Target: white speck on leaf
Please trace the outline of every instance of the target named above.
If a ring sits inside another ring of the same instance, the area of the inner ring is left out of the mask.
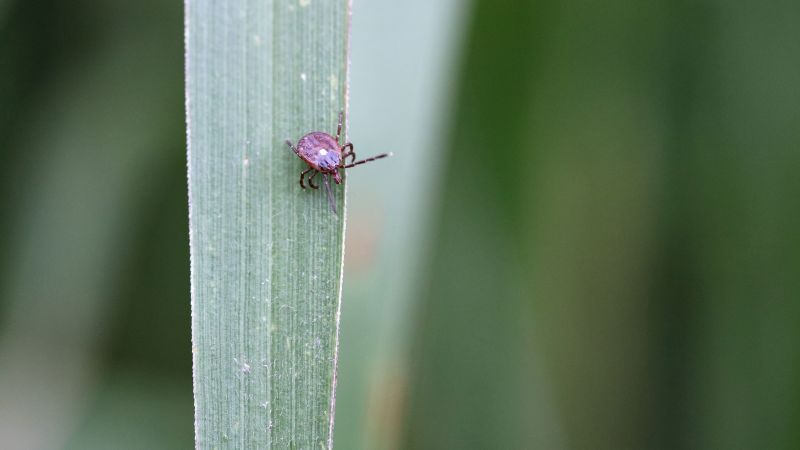
[[[240,368],[240,369],[243,374],[249,374],[251,370],[251,367],[248,363],[244,362],[244,361],[240,363],[238,359],[234,357],[234,362],[241,367]]]
[[[303,82],[307,81],[307,75],[306,73],[302,73],[301,72],[300,77]]]
[[[310,2],[310,0],[299,0],[299,4],[301,7],[305,7],[309,6]]]
[[[335,100],[338,92],[339,86],[339,82],[338,78],[335,74],[331,74],[329,79],[330,83],[330,90],[331,100]]]

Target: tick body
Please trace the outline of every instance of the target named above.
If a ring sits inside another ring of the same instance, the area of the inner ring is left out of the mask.
[[[317,172],[327,174],[331,174],[338,185],[341,181],[341,177],[338,171],[341,164],[343,151],[335,137],[323,132],[311,132],[300,139],[297,145],[296,152],[301,159],[308,164],[309,168]]]
[[[336,208],[330,188],[328,177],[332,176],[337,185],[342,181],[340,171],[362,164],[389,156],[390,154],[384,153],[357,162],[353,144],[348,142],[340,146],[342,128],[344,116],[340,112],[336,136],[317,131],[306,134],[298,142],[296,148],[289,140],[285,141],[289,147],[310,167],[301,173],[299,182],[302,188],[306,188],[304,180],[307,174],[311,173],[307,180],[310,187],[318,190],[318,186],[313,183],[313,179],[318,173],[322,174],[332,212],[336,213]],[[346,164],[347,157],[352,159],[350,164]]]

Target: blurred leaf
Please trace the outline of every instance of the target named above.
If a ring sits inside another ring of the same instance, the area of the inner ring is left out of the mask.
[[[180,79],[161,72],[179,52],[179,39],[165,43],[161,34],[142,23],[134,26],[115,28],[95,47],[83,51],[68,67],[60,66],[53,78],[57,81],[26,97],[32,119],[22,125],[13,151],[24,156],[13,175],[11,195],[16,206],[13,214],[2,218],[9,221],[8,272],[3,274],[0,294],[6,305],[0,331],[0,429],[5,448],[60,448],[75,429],[92,400],[101,362],[98,355],[111,328],[109,321],[118,282],[124,270],[125,255],[131,253],[139,212],[139,199],[152,188],[142,175],[158,168],[171,157],[162,142],[172,138],[176,118],[180,118],[180,95],[173,84]]]
[[[800,93],[795,86],[800,73],[796,3],[662,2],[568,3],[549,1],[478,1],[468,46],[438,224],[435,229],[432,261],[419,312],[403,448],[709,448],[798,448],[800,356],[796,345],[800,320],[799,179],[792,175],[800,164]]]
[[[5,21],[7,13],[7,11],[11,6],[12,0],[0,0],[0,30],[5,25]]]
[[[197,447],[202,448],[327,448],[331,447],[342,259],[344,190],[335,186],[339,215],[331,214],[323,191],[303,191],[297,183],[303,164],[283,142],[313,130],[336,132],[337,115],[345,103],[348,2],[311,1],[260,3],[238,0],[222,3],[205,0],[190,0],[187,4],[187,83],[194,365]]]
[[[158,377],[151,372],[143,373],[134,370],[129,372],[112,373],[109,381],[100,391],[82,429],[73,437],[65,448],[67,450],[100,450],[112,448],[116,450],[136,450],[183,449],[191,447],[192,437],[192,427],[187,425],[191,420],[191,396],[184,394],[190,392],[182,381],[178,382],[173,378]]]
[[[670,2],[670,66],[664,76],[668,88],[668,138],[664,161],[664,204],[660,214],[659,271],[655,291],[658,332],[654,357],[660,389],[659,432],[664,448],[702,448],[707,449],[762,448],[790,450],[800,448],[800,346],[800,202],[800,177],[800,90],[796,89],[800,73],[800,2],[760,2],[749,0],[742,2]]]
[[[519,240],[523,227],[525,178],[524,163],[537,154],[530,144],[529,125],[533,84],[539,68],[536,52],[543,32],[548,29],[543,11],[536,11],[530,1],[478,1],[475,5],[453,125],[447,141],[449,157],[431,245],[432,258],[418,312],[415,345],[412,350],[406,421],[401,449],[484,449],[561,448],[563,442],[540,358],[533,351],[529,277],[530,268],[524,265],[524,253]]]

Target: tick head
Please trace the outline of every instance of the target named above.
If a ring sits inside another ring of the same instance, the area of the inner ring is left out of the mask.
[[[340,163],[339,153],[334,150],[322,147],[317,149],[316,156],[316,162],[317,164],[323,172],[330,172],[335,169]]]
[[[337,170],[334,170],[332,173],[334,181],[337,183],[335,184],[341,184],[341,182],[342,180],[340,175]]]

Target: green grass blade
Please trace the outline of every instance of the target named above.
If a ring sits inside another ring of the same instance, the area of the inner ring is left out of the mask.
[[[304,164],[283,144],[285,139],[297,140],[304,132],[315,130],[335,132],[337,116],[346,103],[347,41],[349,18],[347,1],[312,0],[255,2],[235,0],[222,3],[205,0],[186,1],[187,117],[188,124],[192,303],[196,443],[198,448],[331,448],[344,223],[344,186],[334,186],[339,214],[330,212],[324,191],[302,191],[297,181]]]

